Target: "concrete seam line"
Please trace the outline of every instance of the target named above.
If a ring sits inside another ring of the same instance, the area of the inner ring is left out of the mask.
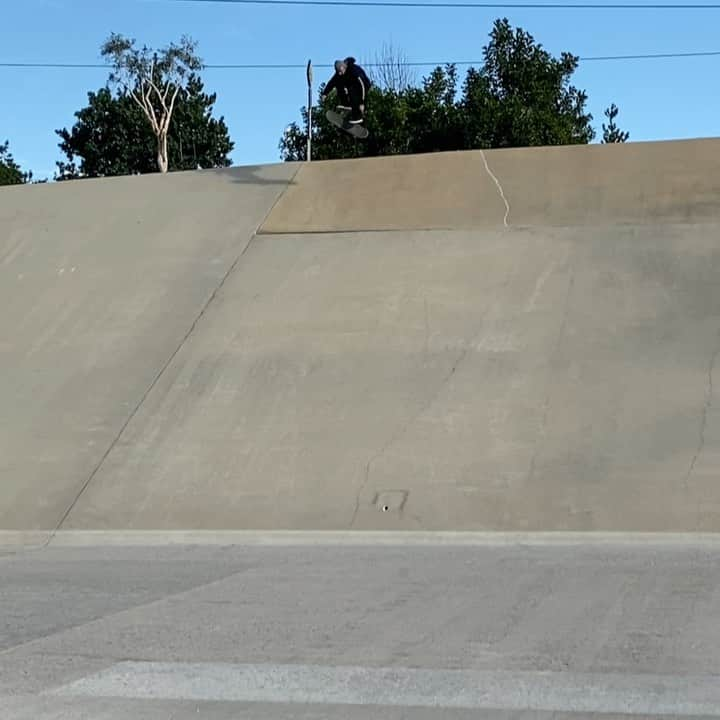
[[[361,234],[401,234],[409,232],[426,233],[467,232],[495,232],[495,226],[484,226],[459,223],[453,227],[442,225],[431,226],[423,225],[356,227],[337,226],[308,228],[307,227],[285,228],[276,230],[270,229],[260,229],[256,235],[279,236],[347,235],[351,236]],[[628,225],[628,221],[622,219],[618,221],[610,220],[604,225],[594,222],[574,222],[566,221],[555,223],[554,222],[513,224],[513,230],[566,229],[581,229],[585,231],[591,229],[624,227]],[[660,222],[647,222],[638,219],[635,224],[645,227],[686,228],[688,224],[674,221]],[[714,217],[710,219],[694,219],[689,224],[698,227],[713,227],[718,223]]]
[[[253,234],[253,238],[259,235],[268,234],[262,231],[262,226],[265,224],[275,208],[287,192],[290,185],[294,183],[306,163],[300,163],[286,183],[282,191],[277,196],[263,217],[257,225]]]
[[[281,192],[279,192],[277,196],[264,216],[256,226],[251,239],[259,235],[266,234],[261,229],[263,225],[268,219],[277,205],[288,191],[288,187],[293,183],[298,176],[305,164],[300,164],[295,170],[292,175],[285,184]]]
[[[120,428],[118,432],[83,485],[62,516],[60,520],[51,532],[44,546],[48,545],[52,540],[56,532],[60,529],[79,500],[95,477],[131,422],[139,411],[145,401],[180,351],[181,351],[210,306],[251,245],[256,235],[256,231],[251,234],[242,250],[237,256],[210,295],[173,352],[162,366]],[[284,190],[277,195],[276,203]],[[292,179],[285,184],[286,188]],[[297,174],[297,170],[293,177]]]
[[[378,226],[372,227],[368,226],[348,227],[302,228],[276,230],[260,229],[257,234],[271,236],[309,236],[342,235],[354,236],[360,234],[403,234],[408,232],[427,233],[449,232],[461,230],[473,231],[477,229],[471,226],[466,227],[434,226],[413,226],[407,225],[406,227],[390,226]],[[490,232],[494,229],[490,228]]]

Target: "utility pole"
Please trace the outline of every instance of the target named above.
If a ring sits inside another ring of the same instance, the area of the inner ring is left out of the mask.
[[[307,66],[307,72],[306,70],[308,89],[308,124],[307,147],[307,161],[311,162],[311,147],[312,125],[312,82],[313,74],[311,60],[309,60]]]

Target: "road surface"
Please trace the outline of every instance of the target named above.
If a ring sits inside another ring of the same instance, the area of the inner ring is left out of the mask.
[[[585,543],[508,542],[455,545],[368,541],[364,544],[334,545],[332,541],[296,546],[225,544],[161,546],[53,547],[1,557],[0,716],[5,720],[137,720],[261,718],[394,719],[613,717],[720,716],[720,543],[694,541]]]

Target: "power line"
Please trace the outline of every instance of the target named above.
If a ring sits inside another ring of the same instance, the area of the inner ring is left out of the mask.
[[[720,56],[720,50],[716,51],[678,52],[661,53],[589,56],[579,57],[581,62],[669,59],[673,59]],[[110,70],[113,66],[106,64],[46,62],[0,62],[0,68],[53,69],[101,69]],[[256,64],[243,63],[229,64],[205,64],[203,69],[230,70],[264,70],[305,69],[307,64],[281,63],[260,63]],[[436,61],[404,62],[403,65],[415,67],[433,67],[450,65],[465,66],[483,65],[483,60],[469,60],[467,61]],[[332,63],[325,64],[313,64],[313,67],[328,69],[333,67]],[[382,67],[382,63],[362,63],[366,67]]]
[[[591,61],[606,61],[648,59],[687,58],[692,57],[701,57],[720,56],[720,51],[700,51],[696,52],[685,52],[663,53],[646,54],[624,55],[615,55],[597,56],[579,57],[580,61],[586,62]]]
[[[0,67],[7,68],[35,68],[58,69],[111,69],[111,65],[101,64],[73,63],[68,63],[14,62],[0,62]]]
[[[542,3],[528,2],[524,3],[478,2],[451,0],[444,2],[430,0],[426,2],[417,2],[413,0],[253,0],[166,0],[172,2],[217,3],[275,5],[324,6],[344,6],[357,7],[361,6],[384,7],[435,8],[512,9],[582,9],[687,10],[720,10],[720,3],[605,3]]]

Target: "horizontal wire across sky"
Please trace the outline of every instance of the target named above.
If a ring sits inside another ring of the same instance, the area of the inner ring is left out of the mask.
[[[316,5],[325,6],[354,6],[428,8],[528,9],[617,9],[682,10],[720,10],[720,3],[553,3],[544,3],[528,2],[522,3],[476,2],[469,0],[430,0],[423,2],[412,0],[163,0],[168,2],[213,3],[310,6]]]
[[[720,57],[720,50],[714,51],[676,52],[645,54],[609,55],[578,57],[581,62],[602,61],[615,61],[692,58],[703,57]],[[111,69],[112,65],[95,63],[30,62],[0,62],[0,68],[53,69]],[[254,70],[306,69],[306,63],[300,64],[275,64],[269,63],[249,64],[239,63],[237,64],[205,64],[203,69]],[[417,67],[431,67],[451,65],[465,66],[482,65],[483,60],[452,61],[447,60],[443,61],[402,62],[403,65]],[[312,65],[317,68],[330,68],[334,66],[330,63]],[[362,63],[367,67],[375,67],[383,63]]]
[[[162,2],[207,3],[316,6],[356,6],[425,8],[532,9],[576,9],[689,10],[720,10],[720,3],[541,3],[527,2],[523,3],[479,2],[456,0],[417,2],[413,0],[157,0]],[[613,54],[596,56],[578,57],[581,62],[698,58],[720,56],[720,50],[673,52],[636,54]],[[28,62],[0,61],[0,68],[17,69],[109,69],[111,65],[96,63]],[[231,63],[227,64],[205,64],[204,69],[249,70],[281,70],[306,68],[306,64],[283,63]],[[475,60],[465,61],[444,60],[438,61],[403,62],[405,66],[423,67],[453,65],[464,66],[481,65],[482,61]],[[330,68],[333,64],[316,64],[316,68]],[[376,63],[363,63],[368,67],[374,67]]]

